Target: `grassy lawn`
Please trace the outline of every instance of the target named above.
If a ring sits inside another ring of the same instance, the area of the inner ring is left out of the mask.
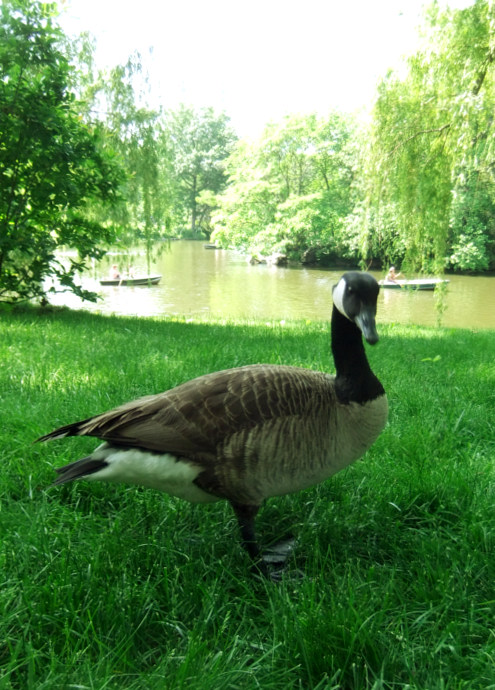
[[[195,506],[149,490],[83,482],[52,489],[53,467],[75,460],[97,444],[93,439],[71,439],[32,445],[33,439],[57,426],[94,414],[136,397],[161,391],[202,373],[252,362],[278,362],[332,371],[328,323],[194,323],[110,317],[65,311],[25,311],[0,314],[0,578],[0,690],[15,688],[186,690],[415,688],[419,690],[495,688],[495,333],[379,325],[381,342],[368,350],[372,367],[387,388],[391,412],[388,426],[364,459],[316,488],[267,502],[257,521],[261,542],[292,531],[299,539],[291,565],[307,574],[302,581],[288,578],[279,584],[254,580],[238,539],[236,523],[229,505]]]

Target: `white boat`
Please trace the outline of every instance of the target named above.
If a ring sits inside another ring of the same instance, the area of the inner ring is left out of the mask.
[[[381,287],[389,289],[400,289],[423,290],[433,291],[438,285],[450,283],[450,281],[446,279],[426,278],[420,278],[418,279],[413,279],[409,280],[403,279],[398,279],[394,281],[385,279],[378,281]]]
[[[123,277],[117,279],[113,278],[108,278],[100,279],[99,281],[101,286],[140,286],[155,285],[159,283],[161,279],[162,275],[152,275],[148,276]]]

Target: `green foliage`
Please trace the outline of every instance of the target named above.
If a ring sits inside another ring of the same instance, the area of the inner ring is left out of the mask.
[[[206,372],[250,362],[279,362],[331,371],[328,324],[193,323],[95,316],[82,312],[25,309],[3,314],[0,323],[0,574],[0,684],[2,688],[75,688],[221,690],[260,688],[268,690],[406,690],[478,690],[495,686],[495,597],[494,425],[494,333],[396,326],[380,327],[381,342],[368,352],[372,365],[387,389],[390,405],[389,424],[365,458],[316,488],[268,501],[258,516],[259,535],[265,545],[290,530],[298,539],[290,568],[304,571],[304,579],[287,577],[279,584],[252,579],[231,509],[225,503],[195,506],[147,489],[83,482],[50,489],[55,468],[94,449],[97,439],[69,439],[33,445],[34,438],[52,428],[143,395],[159,391]]]
[[[43,296],[46,290],[45,279],[50,276],[56,279],[62,289],[69,289],[86,298],[92,297],[75,283],[75,275],[87,258],[101,256],[96,244],[100,241],[110,241],[114,236],[111,228],[91,218],[88,209],[92,202],[115,204],[122,174],[111,152],[104,147],[104,136],[101,126],[88,127],[79,118],[73,93],[69,89],[71,68],[62,50],[63,36],[50,17],[53,6],[34,1],[6,0],[0,9],[0,300],[11,301]],[[64,245],[76,249],[79,256],[63,261],[55,256],[56,249]]]
[[[448,261],[449,266],[455,270],[468,271],[482,271],[494,265],[495,253],[495,201],[493,181],[491,171],[483,169],[487,165],[485,161],[483,168],[479,166],[477,170],[472,170],[469,176],[460,180],[456,188],[452,204],[450,245],[452,249],[452,253]]]
[[[101,90],[94,96],[103,100],[106,112],[105,123],[114,147],[119,152],[127,173],[127,180],[123,195],[123,203],[113,210],[112,219],[118,226],[118,240],[124,246],[131,246],[144,239],[147,252],[148,273],[151,265],[151,246],[156,239],[169,235],[172,222],[174,197],[171,176],[172,171],[169,153],[164,142],[163,129],[160,113],[138,103],[136,84],[141,81],[146,87],[146,79],[143,74],[140,56],[136,55],[129,59],[126,65],[113,68],[105,79],[101,80]]]
[[[352,124],[348,118],[336,113],[319,120],[315,115],[286,117],[280,125],[269,125],[257,143],[240,142],[228,161],[230,180],[229,188],[219,199],[220,208],[213,220],[215,228],[213,238],[222,245],[239,247],[261,254],[281,252],[300,259],[306,250],[311,249],[318,260],[325,256],[346,256],[349,246],[344,230],[345,218],[352,208],[352,187],[355,156]]]
[[[200,231],[209,234],[210,213],[212,208],[211,193],[217,194],[223,191],[226,182],[225,169],[225,160],[228,156],[236,139],[235,135],[229,124],[229,119],[224,113],[216,114],[212,108],[193,109],[183,105],[177,110],[167,112],[164,122],[167,145],[171,152],[173,169],[176,180],[176,202],[182,210],[184,222],[189,224],[190,233],[194,238]]]
[[[440,11],[437,4],[432,5],[427,15],[422,49],[407,61],[405,75],[390,73],[381,83],[375,108],[367,170],[369,185],[369,202],[364,215],[365,235],[364,248],[370,258],[377,255],[383,260],[400,257],[413,269],[442,271],[447,263],[454,267],[473,270],[487,267],[489,261],[487,245],[480,233],[487,235],[486,216],[477,218],[469,210],[474,205],[494,197],[495,189],[493,174],[493,111],[495,104],[495,89],[493,77],[494,54],[492,43],[495,16],[493,2],[478,0],[468,9]],[[387,233],[391,241],[382,242]],[[451,203],[457,198],[456,209]]]
[[[486,237],[481,227],[475,227],[471,226],[467,231],[459,234],[457,241],[452,247],[453,252],[449,258],[449,263],[452,268],[470,272],[485,270],[488,268],[488,259],[486,251]]]

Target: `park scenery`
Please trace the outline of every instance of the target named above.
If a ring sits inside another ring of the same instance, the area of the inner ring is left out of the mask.
[[[157,106],[139,54],[112,68],[99,68],[91,35],[68,36],[60,24],[65,4],[28,0],[3,0],[0,17],[0,690],[98,689],[133,690],[487,690],[495,687],[495,349],[494,4],[477,0],[458,9],[440,2],[424,8],[419,48],[380,78],[366,117],[341,110],[291,113],[266,125],[257,137],[239,136],[226,112],[207,105]]]

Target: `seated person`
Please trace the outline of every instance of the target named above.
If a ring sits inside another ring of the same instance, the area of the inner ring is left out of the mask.
[[[396,280],[401,274],[401,272],[397,273],[396,274],[395,267],[391,266],[388,273],[386,277],[386,281],[391,282],[396,282]]]

